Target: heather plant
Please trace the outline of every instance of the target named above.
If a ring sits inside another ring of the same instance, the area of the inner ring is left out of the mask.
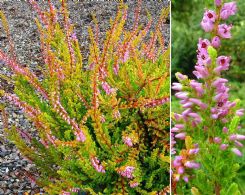
[[[193,72],[197,79],[188,79],[187,76],[180,73],[175,73],[179,83],[173,83],[172,88],[178,92],[174,94],[180,101],[182,108],[181,113],[174,113],[173,117],[174,125],[171,131],[171,151],[173,155],[172,166],[172,192],[179,194],[188,194],[192,193],[193,195],[204,194],[228,195],[233,194],[241,194],[239,187],[235,180],[239,168],[238,157],[242,156],[241,148],[243,147],[242,142],[245,138],[239,124],[240,118],[244,114],[244,109],[239,109],[240,100],[229,101],[229,93],[228,80],[222,77],[223,72],[228,71],[231,60],[231,56],[217,55],[221,50],[221,41],[232,38],[231,32],[232,24],[226,24],[227,19],[236,14],[237,10],[236,2],[224,2],[220,0],[215,0],[215,11],[206,9],[201,23],[202,29],[209,34],[209,39],[205,38],[200,38],[198,43],[197,58],[197,63]]]
[[[11,56],[0,50],[1,63],[10,68],[14,74],[12,80],[15,86],[13,94],[1,91],[1,96],[8,102],[20,108],[34,125],[38,133],[37,137],[32,137],[25,128],[9,127],[7,114],[4,108],[1,109],[4,123],[4,129],[9,139],[16,145],[23,155],[37,166],[38,171],[37,175],[29,175],[30,179],[45,189],[48,194],[71,194],[82,191],[88,194],[151,194],[164,193],[169,183],[169,85],[169,48],[165,46],[162,27],[168,16],[169,8],[163,8],[157,22],[150,17],[146,26],[139,25],[141,1],[139,1],[135,13],[134,26],[129,31],[124,27],[127,17],[127,6],[121,3],[114,20],[109,21],[111,25],[103,42],[99,38],[99,24],[94,16],[94,26],[88,29],[90,39],[88,63],[84,65],[77,36],[70,20],[66,2],[61,0],[61,9],[55,8],[52,3],[48,1],[49,8],[46,12],[41,9],[36,1],[30,0],[30,3],[39,16],[36,20],[40,35],[40,43],[44,64],[41,76],[36,76],[29,68],[18,63],[5,16],[1,13],[2,22],[9,38]],[[156,23],[152,31],[152,23]]]

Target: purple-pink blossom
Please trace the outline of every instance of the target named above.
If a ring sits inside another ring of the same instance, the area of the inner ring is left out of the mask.
[[[210,21],[206,18],[203,18],[202,22],[201,20],[201,25],[204,31],[207,32],[211,32],[214,28],[214,23]]]
[[[240,156],[241,158],[242,154],[240,150],[236,148],[232,148],[231,151],[238,156]]]
[[[213,38],[211,42],[212,46],[215,48],[219,48],[221,44],[220,38],[217,36],[213,37]]]
[[[215,4],[216,6],[220,6],[222,4],[222,0],[215,0]]]
[[[134,177],[133,174],[133,173],[135,169],[135,167],[131,166],[126,166],[124,170],[122,171],[118,171],[118,173],[124,177],[129,178],[127,179],[132,179]]]
[[[224,3],[224,4],[221,10],[220,15],[223,20],[224,20],[228,19],[231,15],[235,15],[237,11],[237,7],[236,2],[230,2],[228,3]]]
[[[91,160],[92,165],[96,170],[96,171],[101,173],[105,173],[105,169],[98,158],[96,157],[92,157]]]
[[[132,139],[129,137],[123,137],[123,140],[124,144],[125,144],[130,147],[134,146],[133,145]]]
[[[223,24],[219,24],[221,25],[218,25],[218,33],[220,37],[225,39],[229,39],[233,36],[231,34],[232,25]]]
[[[221,71],[230,69],[229,68],[230,60],[231,58],[227,56],[219,56],[217,59],[217,66],[214,70],[219,73]]]

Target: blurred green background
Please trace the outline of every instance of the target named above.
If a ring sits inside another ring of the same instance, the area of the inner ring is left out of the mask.
[[[195,78],[192,72],[196,63],[196,55],[197,45],[199,37],[206,38],[210,38],[208,34],[201,29],[200,24],[205,9],[214,9],[214,0],[172,0],[172,24],[171,28],[172,32],[172,61],[171,65],[172,69],[172,82],[176,82],[175,73],[179,72],[183,73],[189,76],[189,78]],[[238,14],[230,17],[226,23],[232,23],[233,25],[232,33],[233,37],[229,40],[222,40],[222,48],[219,53],[219,55],[228,55],[232,57],[232,63],[230,67],[230,70],[223,76],[230,79],[230,88],[231,100],[237,99],[241,99],[241,107],[245,109],[245,32],[245,0],[236,0],[238,7]],[[241,167],[238,174],[237,181],[243,194],[245,195],[245,149],[243,149],[244,157],[237,159],[241,162]],[[180,105],[173,95],[171,104],[173,112],[180,110]],[[245,118],[243,115],[242,124],[243,133],[245,134]]]

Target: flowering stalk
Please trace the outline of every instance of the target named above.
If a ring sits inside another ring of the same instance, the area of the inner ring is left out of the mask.
[[[216,0],[215,2],[216,10],[205,10],[201,25],[204,31],[210,33],[210,39],[206,39],[200,38],[198,43],[197,58],[197,63],[193,72],[197,79],[191,81],[187,76],[180,73],[175,73],[179,83],[173,83],[172,89],[177,91],[175,95],[180,100],[183,110],[181,113],[175,113],[173,118],[174,120],[174,125],[171,131],[173,162],[172,161],[173,172],[172,176],[173,180],[173,191],[176,192],[188,182],[192,188],[192,193],[197,192],[201,194],[222,194],[230,191],[231,183],[233,187],[233,194],[238,193],[238,188],[236,184],[233,185],[232,182],[238,168],[236,161],[236,156],[242,156],[240,149],[243,145],[240,141],[245,139],[244,135],[239,134],[239,119],[243,114],[244,110],[239,108],[239,100],[229,101],[229,87],[227,87],[228,80],[222,77],[222,72],[229,69],[231,58],[230,56],[218,56],[218,52],[221,48],[221,40],[232,38],[231,32],[232,24],[226,24],[225,20],[236,13],[237,9],[235,2],[226,3]],[[182,140],[185,140],[185,146],[181,144]]]

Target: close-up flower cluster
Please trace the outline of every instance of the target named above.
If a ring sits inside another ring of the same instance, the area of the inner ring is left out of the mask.
[[[180,113],[174,113],[173,119],[174,124],[171,130],[173,158],[172,163],[172,179],[174,188],[171,189],[176,193],[180,192],[184,187],[191,186],[196,191],[201,194],[217,194],[229,192],[229,187],[233,182],[237,169],[236,156],[242,156],[241,148],[244,146],[240,141],[245,140],[245,136],[240,133],[239,120],[245,110],[239,108],[239,100],[230,101],[228,79],[223,78],[223,72],[229,69],[232,57],[223,55],[218,56],[218,52],[222,49],[221,44],[223,40],[232,38],[232,24],[227,24],[226,20],[237,13],[237,9],[236,2],[224,2],[215,0],[215,10],[206,9],[200,24],[203,30],[209,34],[209,38],[199,38],[197,46],[197,62],[193,73],[197,79],[188,79],[187,76],[180,73],[176,73],[176,77],[180,83],[173,83],[172,89],[176,91],[175,95],[180,101],[183,111]],[[184,140],[185,144],[181,144],[182,140]],[[184,183],[190,183],[188,186]],[[236,194],[238,190],[236,186]]]

